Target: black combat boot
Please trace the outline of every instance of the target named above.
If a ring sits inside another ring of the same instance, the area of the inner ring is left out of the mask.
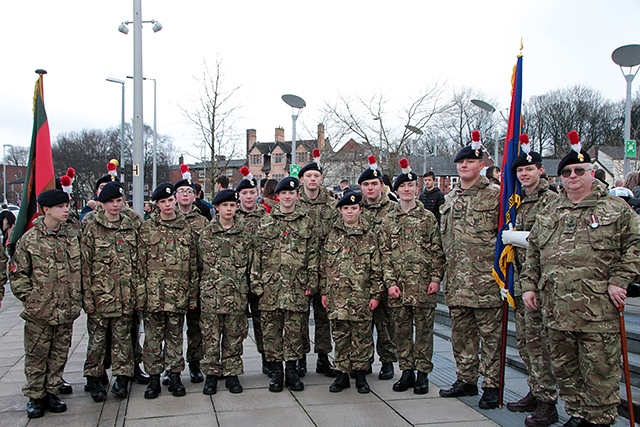
[[[42,417],[44,414],[44,407],[42,399],[38,399],[30,398],[27,405],[27,415],[29,419]]]
[[[67,409],[67,405],[62,401],[55,395],[47,393],[46,397],[42,399],[45,409],[46,409],[53,413],[64,413]]]
[[[370,388],[367,382],[366,377],[366,371],[362,370],[356,370],[355,373],[356,379],[355,377],[356,385],[356,386],[358,393],[365,394],[370,392]]]
[[[168,386],[170,382],[170,372],[169,370],[165,370],[162,375],[162,385]]]
[[[340,392],[344,389],[350,387],[350,383],[349,374],[341,372],[337,372],[337,377],[329,387],[330,392]]]
[[[272,371],[270,365],[266,360],[264,353],[262,355],[262,373],[266,375],[270,378],[272,377]]]
[[[158,397],[159,393],[161,393],[160,374],[150,375],[150,381],[144,393],[144,397],[147,399],[154,399]]]
[[[427,394],[429,390],[428,374],[418,370],[416,380],[414,386],[414,394]]]
[[[137,384],[145,385],[149,384],[149,377],[142,369],[139,365],[140,364],[135,364],[134,367],[134,374],[133,381]]]
[[[393,390],[398,392],[402,392],[407,391],[409,387],[413,387],[415,383],[415,374],[413,370],[403,370],[401,378],[397,382],[393,384]]]
[[[304,390],[304,383],[300,379],[297,372],[296,367],[296,361],[286,361],[285,378],[285,383],[289,388],[290,390],[295,391],[300,391]]]
[[[483,390],[483,394],[479,402],[479,407],[482,409],[494,409],[498,407],[498,389],[494,388],[484,387]]]
[[[382,362],[382,366],[380,371],[378,377],[381,380],[388,380],[393,378],[394,376],[394,367],[392,362]]]
[[[90,392],[92,399],[96,402],[101,402],[105,400],[107,396],[107,392],[101,382],[101,379],[98,377],[88,376],[86,377],[87,381],[85,388]]]
[[[441,389],[439,393],[441,397],[451,397],[470,396],[474,396],[478,394],[478,389],[477,384],[468,383],[462,380],[458,379],[453,384],[449,390]]]
[[[122,398],[126,398],[128,394],[129,382],[129,377],[118,375],[120,376],[116,376],[116,380],[114,382],[112,387],[111,392],[118,397]]]
[[[200,383],[204,381],[204,378],[199,361],[193,361],[188,363],[190,374],[190,379],[192,383]]]
[[[232,375],[234,376],[227,376],[225,382],[225,386],[230,392],[231,393],[235,394],[242,393],[243,389],[242,385],[240,383],[237,375]]]
[[[184,386],[181,381],[181,373],[177,373],[171,372],[170,375],[169,382],[168,391],[172,393],[172,395],[178,397],[186,395],[186,390]]]
[[[282,362],[272,362],[271,365],[272,375],[271,380],[269,384],[269,391],[274,392],[281,392],[283,389],[284,375],[282,366]]]
[[[302,358],[297,360],[296,363],[296,370],[299,377],[301,378],[305,377],[305,376],[307,372],[307,360],[306,353]]]
[[[337,374],[335,373],[334,368],[326,353],[318,353],[316,367],[316,373],[323,374],[328,377],[336,377]]]
[[[106,370],[104,370],[102,375],[100,376],[102,377],[96,377],[103,386],[107,386],[109,384],[109,380],[108,375]],[[87,377],[87,381],[84,386],[84,391],[86,392],[90,392],[91,388],[91,383],[90,385],[88,378],[90,377]]]
[[[62,379],[62,384],[63,385],[59,386],[59,394],[66,395],[71,394],[73,393],[73,389],[71,384],[65,381],[63,377]]]
[[[217,390],[218,377],[214,375],[206,375],[206,379],[203,390],[203,394],[208,395],[212,395],[216,394]]]
[[[529,390],[527,395],[521,399],[515,402],[510,402],[506,404],[507,409],[512,412],[532,412],[537,409],[538,404],[537,400]]]

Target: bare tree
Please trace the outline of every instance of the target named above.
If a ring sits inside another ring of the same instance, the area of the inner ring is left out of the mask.
[[[17,146],[12,146],[7,153],[5,161],[10,165],[21,166],[27,166],[29,155],[29,147]]]
[[[201,88],[201,92],[197,96],[194,107],[190,109],[179,106],[186,118],[197,129],[203,147],[208,147],[210,154],[210,165],[214,165],[210,169],[210,182],[214,183],[215,179],[226,166],[223,158],[230,159],[236,153],[239,136],[234,129],[234,118],[240,106],[233,103],[233,98],[241,86],[236,86],[228,90],[225,85],[225,78],[222,68],[222,59],[216,59],[214,72],[211,73],[205,60],[203,63],[203,73],[201,78],[195,78]]]

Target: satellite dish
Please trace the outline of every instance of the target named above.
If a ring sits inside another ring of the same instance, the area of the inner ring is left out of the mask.
[[[490,104],[484,101],[476,99],[471,99],[471,103],[480,108],[491,113],[495,112],[495,107],[494,107]]]
[[[614,50],[611,56],[614,63],[622,67],[633,67],[640,64],[640,45],[634,44],[636,45],[630,45],[622,46]]]
[[[423,133],[424,132],[420,129],[412,125],[405,125],[406,128],[410,131],[418,135],[422,135]]]
[[[298,108],[301,109],[305,107],[306,107],[306,102],[301,98],[295,95],[289,94],[284,94],[286,95],[282,95],[282,100],[288,105],[294,108]]]

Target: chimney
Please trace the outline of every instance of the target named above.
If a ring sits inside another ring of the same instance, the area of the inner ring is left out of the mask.
[[[317,128],[317,147],[322,153],[324,150],[325,143],[324,128],[324,124],[320,123]]]
[[[247,142],[246,155],[248,156],[252,146],[256,143],[256,130],[254,129],[247,129],[246,132],[246,144]]]
[[[279,127],[278,126],[275,130],[275,142],[283,142],[285,141],[284,130],[283,128]]]

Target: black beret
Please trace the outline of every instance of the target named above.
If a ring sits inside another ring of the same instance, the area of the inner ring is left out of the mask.
[[[165,199],[170,197],[174,195],[175,191],[174,186],[170,183],[166,182],[158,185],[151,196],[151,200],[154,201]]]
[[[253,189],[257,188],[257,182],[255,178],[250,179],[252,180],[246,179],[242,179],[236,187],[235,191],[238,192],[245,189]]]
[[[95,186],[95,190],[97,191],[100,185],[100,184],[115,181],[119,182],[120,181],[118,177],[110,174],[106,174],[98,179]]]
[[[218,192],[214,198],[212,204],[215,205],[226,202],[237,202],[238,198],[236,191],[231,189],[226,189]]]
[[[392,188],[395,193],[401,184],[405,182],[416,181],[418,180],[418,176],[417,174],[413,172],[408,172],[410,173],[400,173],[395,180]]]
[[[299,186],[299,180],[293,177],[286,177],[281,180],[278,183],[275,189],[274,193],[278,193],[282,191],[289,190],[297,190]]]
[[[314,170],[320,172],[322,175],[322,168],[315,162],[311,162],[301,168],[298,174],[300,178],[308,171],[310,171]]]
[[[580,155],[572,149],[567,155],[565,155],[558,165],[557,173],[560,175],[565,166],[576,164],[591,164],[591,159],[588,153],[584,150],[580,150]]]
[[[360,184],[365,181],[373,179],[378,179],[382,180],[382,173],[377,169],[366,168],[360,175],[357,182]]]
[[[523,152],[515,159],[512,165],[512,170],[515,171],[518,167],[522,166],[537,165],[535,164],[542,165],[542,158],[540,154],[534,151],[527,153]]]
[[[37,198],[38,204],[44,207],[49,207],[56,206],[62,204],[68,203],[70,199],[68,194],[61,190],[57,189],[53,189],[42,192]]]
[[[177,190],[178,188],[186,186],[187,187],[193,188],[193,184],[191,179],[184,179],[177,181],[174,185],[174,189]]]
[[[124,196],[124,190],[120,182],[108,182],[102,189],[98,197],[98,202],[106,202],[110,200]]]
[[[346,192],[341,198],[336,205],[337,209],[343,206],[354,205],[358,205],[360,204],[362,199],[362,195],[360,193],[350,192]]]
[[[482,149],[472,149],[470,145],[461,149],[457,154],[454,160],[455,163],[465,159],[483,159],[484,154]]]

